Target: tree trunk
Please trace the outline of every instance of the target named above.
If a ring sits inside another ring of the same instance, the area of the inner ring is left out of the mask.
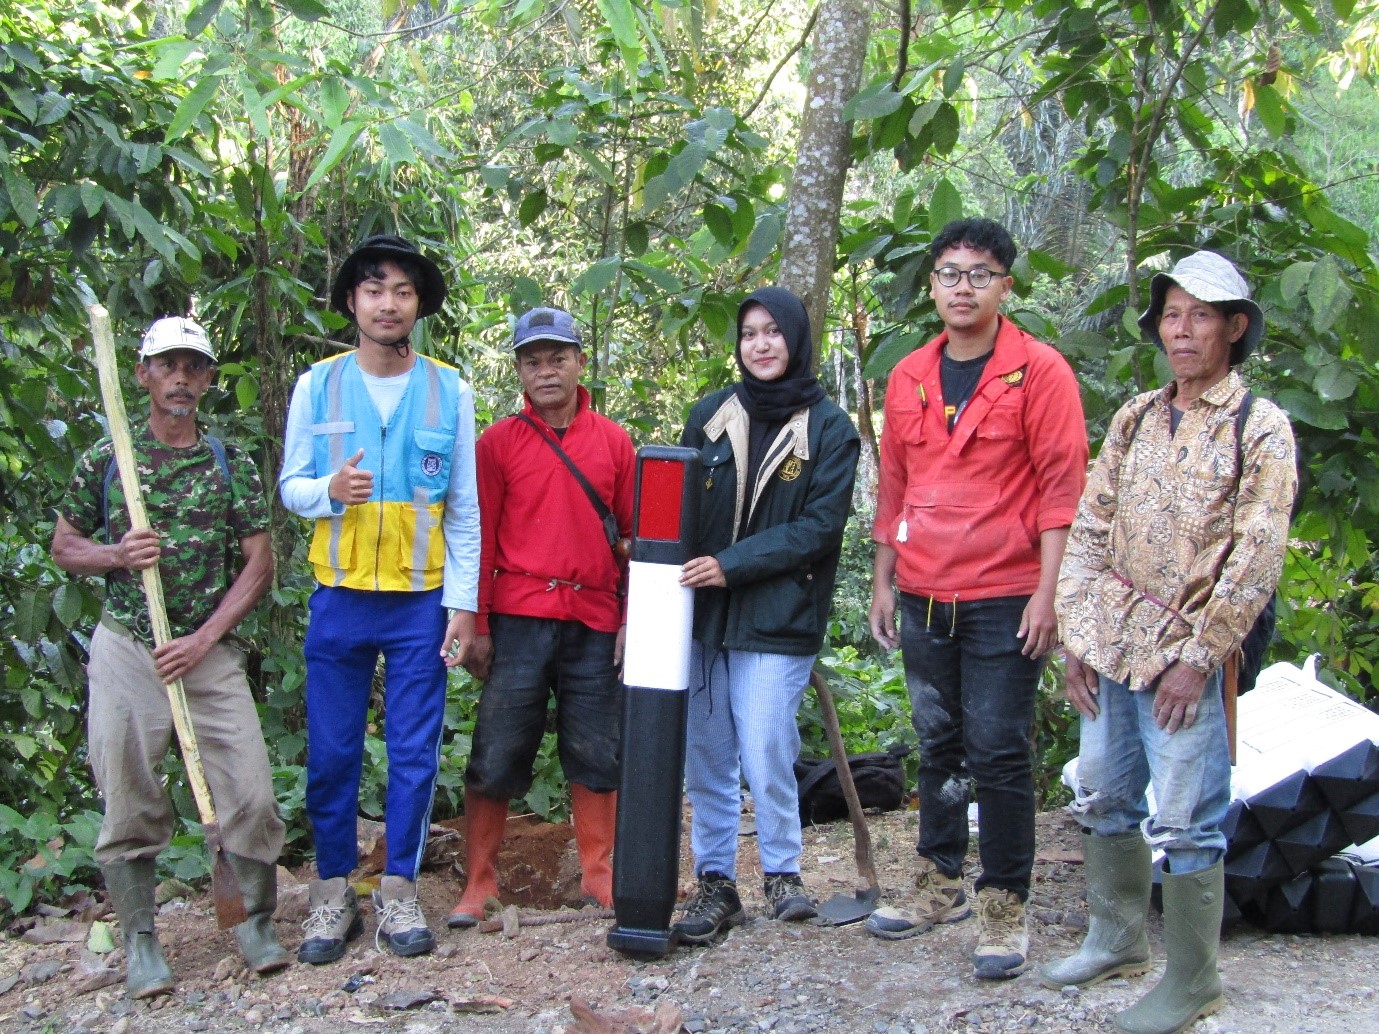
[[[844,116],[845,105],[856,94],[862,77],[872,5],[871,0],[823,0],[812,38],[811,67],[785,224],[779,282],[804,300],[814,337],[816,367],[822,342],[834,268],[844,186],[851,164],[851,128]]]

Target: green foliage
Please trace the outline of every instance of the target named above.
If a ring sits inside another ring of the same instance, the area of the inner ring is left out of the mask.
[[[322,301],[331,275],[354,242],[370,232],[403,232],[439,258],[451,287],[445,309],[417,330],[415,346],[457,365],[476,390],[481,422],[510,412],[518,398],[507,343],[511,315],[541,302],[568,306],[584,325],[596,403],[644,441],[675,441],[689,402],[735,377],[730,350],[737,299],[774,273],[801,95],[789,71],[766,83],[803,26],[807,10],[691,0],[358,5],[339,0],[207,0],[172,6],[83,1],[57,10],[25,0],[0,9],[0,508],[23,517],[0,526],[0,800],[0,893],[11,912],[90,872],[93,790],[83,754],[85,644],[99,607],[99,586],[59,575],[45,553],[73,460],[103,432],[87,354],[85,304],[98,298],[111,310],[125,355],[149,319],[195,305],[224,351],[220,380],[203,405],[213,430],[250,445],[271,485],[292,381],[307,364],[349,343],[350,325]],[[1124,398],[1167,375],[1133,325],[1151,273],[1193,246],[1224,250],[1258,286],[1270,333],[1248,376],[1292,414],[1305,466],[1303,505],[1283,586],[1281,659],[1319,651],[1323,670],[1359,699],[1373,700],[1379,576],[1370,557],[1379,528],[1379,466],[1373,428],[1379,404],[1374,179],[1362,165],[1373,67],[1373,3],[1333,4],[1323,17],[1303,3],[1116,4],[1110,0],[946,2],[925,9],[924,31],[907,37],[907,72],[896,81],[896,31],[871,34],[871,80],[847,103],[858,163],[837,255],[849,340],[829,334],[824,354],[856,349],[875,382],[940,326],[926,287],[929,240],[951,218],[982,213],[1006,221],[1022,244],[1011,316],[1061,348],[1078,367],[1094,440]],[[267,604],[242,626],[292,860],[306,856],[302,637],[308,592],[304,524],[274,509],[278,581]],[[830,669],[850,750],[912,739],[902,673],[869,639],[870,547],[862,517],[850,527],[824,662]],[[477,687],[461,674],[451,679],[436,817],[461,811]],[[1051,668],[1041,693],[1036,744],[1050,795],[1073,728]],[[164,866],[188,879],[204,870],[199,829],[175,754],[166,765],[181,826]],[[525,806],[541,815],[563,814],[563,778],[548,738]],[[371,735],[361,797],[366,814],[380,815],[387,755]],[[811,695],[806,697],[805,750],[826,752]],[[370,720],[387,726],[380,693]]]

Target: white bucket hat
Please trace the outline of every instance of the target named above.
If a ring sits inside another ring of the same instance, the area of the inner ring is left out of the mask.
[[[1240,339],[1231,345],[1229,360],[1231,366],[1237,365],[1254,352],[1262,337],[1265,325],[1262,310],[1252,299],[1249,286],[1234,264],[1219,254],[1206,250],[1193,253],[1180,260],[1169,272],[1156,274],[1151,282],[1151,302],[1137,322],[1146,338],[1159,347],[1164,347],[1157,327],[1169,285],[1176,284],[1199,301],[1211,303],[1229,303],[1232,310],[1245,313],[1248,318],[1247,329]]]
[[[139,351],[139,361],[144,361],[153,356],[175,350],[189,350],[203,354],[215,362],[217,357],[205,329],[192,320],[184,317],[169,316],[158,319],[148,329],[143,336]]]

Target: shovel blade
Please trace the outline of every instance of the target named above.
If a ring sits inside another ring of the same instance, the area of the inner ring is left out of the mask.
[[[248,920],[242,888],[219,840],[218,828],[207,827],[205,841],[212,858],[212,890],[214,906],[218,927],[223,930],[232,928]]]
[[[818,921],[820,925],[835,926],[849,925],[864,920],[876,909],[880,899],[880,890],[876,886],[856,891],[853,895],[839,894],[820,904],[818,908]]]

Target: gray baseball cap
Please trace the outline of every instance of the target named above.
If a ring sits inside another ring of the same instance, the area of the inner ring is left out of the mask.
[[[570,344],[582,349],[582,342],[577,324],[573,316],[564,310],[548,307],[538,307],[528,311],[518,318],[514,331],[513,350],[519,349],[524,345],[541,341]]]
[[[175,350],[186,350],[198,352],[215,362],[218,358],[204,328],[189,318],[170,316],[157,319],[146,331],[141,341],[138,357],[141,362],[153,356]]]
[[[1169,272],[1156,274],[1151,282],[1151,302],[1137,322],[1147,339],[1162,349],[1164,345],[1159,333],[1158,326],[1168,288],[1175,283],[1198,301],[1213,303],[1230,303],[1229,308],[1245,313],[1248,318],[1247,329],[1240,339],[1232,344],[1229,359],[1230,366],[1238,365],[1255,350],[1263,336],[1265,325],[1262,309],[1251,298],[1250,287],[1233,263],[1218,253],[1204,250],[1193,253],[1178,261]]]

